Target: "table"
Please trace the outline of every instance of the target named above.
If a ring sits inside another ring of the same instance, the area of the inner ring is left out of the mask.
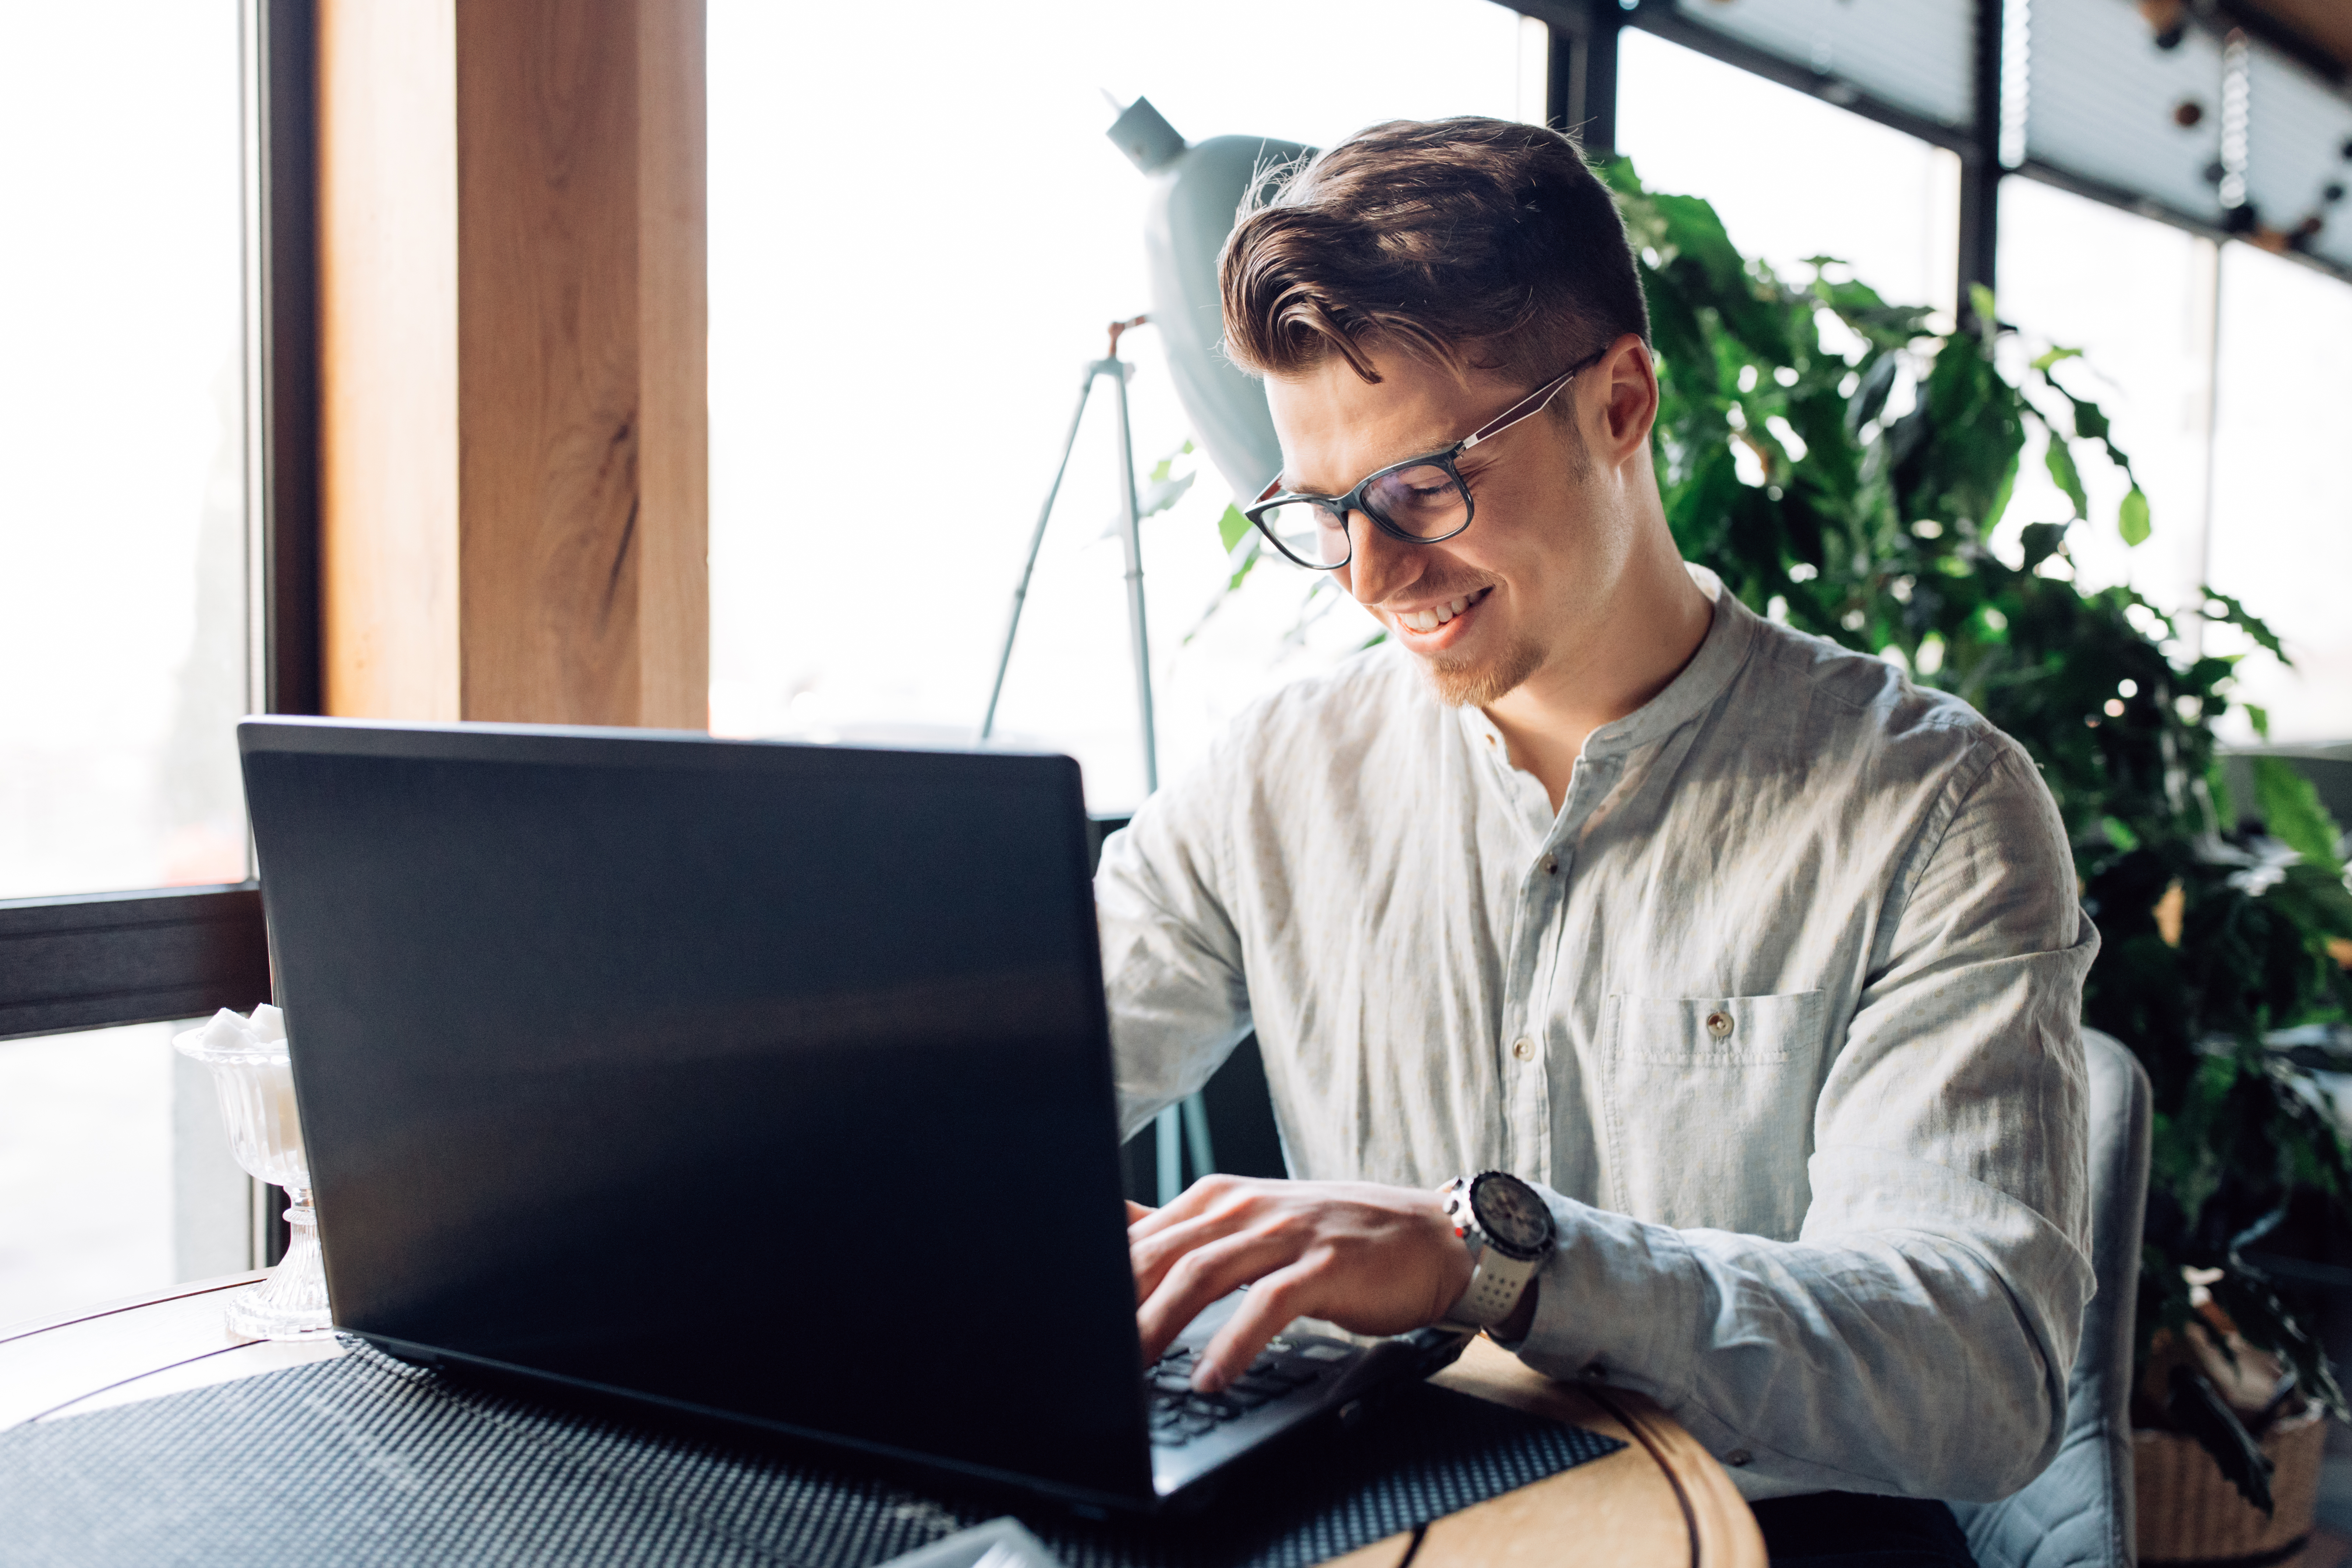
[[[1625,1442],[1625,1448],[1434,1522],[1414,1553],[1409,1536],[1392,1537],[1339,1559],[1336,1568],[1399,1568],[1410,1553],[1412,1568],[1508,1568],[1570,1560],[1696,1568],[1765,1568],[1766,1554],[1752,1516],[1722,1468],[1664,1411],[1631,1391],[1555,1384],[1482,1338],[1433,1382],[1509,1406],[1586,1426]],[[261,1277],[240,1273],[0,1330],[0,1430],[30,1421],[56,1419],[341,1355],[336,1342],[240,1342],[228,1335],[221,1321],[221,1294]]]

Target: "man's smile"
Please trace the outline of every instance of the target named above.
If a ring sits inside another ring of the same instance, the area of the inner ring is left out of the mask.
[[[1464,635],[1478,609],[1493,591],[1492,584],[1463,595],[1407,610],[1390,609],[1386,615],[1408,647],[1417,652],[1433,652],[1450,646]]]

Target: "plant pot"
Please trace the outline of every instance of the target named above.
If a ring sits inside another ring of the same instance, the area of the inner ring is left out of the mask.
[[[2268,1519],[2241,1497],[2210,1457],[2190,1437],[2168,1431],[2136,1430],[2133,1434],[2138,1560],[2142,1564],[2196,1563],[2210,1568],[2255,1568],[2288,1561],[2305,1542],[2313,1529],[2325,1433],[2325,1415],[2315,1408],[2278,1420],[2263,1434],[2259,1445],[2273,1462],[2273,1514]]]

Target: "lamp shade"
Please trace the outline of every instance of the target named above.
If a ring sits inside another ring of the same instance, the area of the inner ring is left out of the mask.
[[[1280,468],[1280,454],[1262,384],[1234,367],[1222,353],[1222,317],[1217,269],[1221,250],[1245,198],[1314,150],[1294,142],[1250,136],[1223,136],[1188,145],[1145,100],[1138,99],[1111,128],[1110,136],[1152,182],[1144,230],[1152,321],[1160,332],[1175,389],[1191,422],[1192,436],[1238,499],[1253,499]]]

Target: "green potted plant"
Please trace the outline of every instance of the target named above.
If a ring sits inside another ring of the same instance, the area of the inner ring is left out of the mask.
[[[2058,800],[2102,948],[2085,986],[2085,1021],[2126,1041],[2150,1074],[2157,1112],[2141,1288],[2136,1425],[2180,1435],[2265,1518],[2273,1513],[2272,1460],[2260,1437],[2284,1409],[2347,1414],[2326,1358],[2250,1253],[2299,1208],[2331,1225],[2352,1216],[2346,1147],[2312,1070],[2344,1066],[2321,1046],[2280,1048],[2283,1030],[2344,1020],[2352,988],[2329,946],[2352,936],[2340,835],[2307,782],[2281,758],[2253,758],[2256,802],[2231,802],[2218,764],[2214,726],[2231,705],[2231,658],[2186,656],[2174,617],[2125,587],[2085,592],[2074,582],[2067,535],[2091,524],[2081,470],[2092,459],[2131,469],[2098,405],[2066,384],[2072,350],[2049,344],[2003,352],[1994,300],[1979,289],[1958,331],[1929,332],[1926,309],[1892,306],[1820,260],[1796,283],[1738,254],[1706,201],[1647,191],[1623,159],[1607,169],[1641,258],[1662,372],[1657,449],[1665,509],[1686,557],[1708,564],[1750,606],[1853,647],[1901,660],[1916,680],[1958,693],[2027,747]],[[1993,548],[2033,426],[2046,431],[2045,463],[2072,515],[2026,522],[2008,559]],[[2234,599],[2208,591],[2194,614],[2239,627],[2273,657],[2284,657],[2275,636]],[[2133,546],[2151,533],[2150,506],[2134,479],[2111,525]],[[2316,1475],[2316,1414],[2297,1457]],[[2147,1541],[2147,1555],[2215,1555]],[[2237,806],[2255,806],[2263,830],[2241,831]],[[1824,342],[1824,317],[1843,326],[1836,347]]]

